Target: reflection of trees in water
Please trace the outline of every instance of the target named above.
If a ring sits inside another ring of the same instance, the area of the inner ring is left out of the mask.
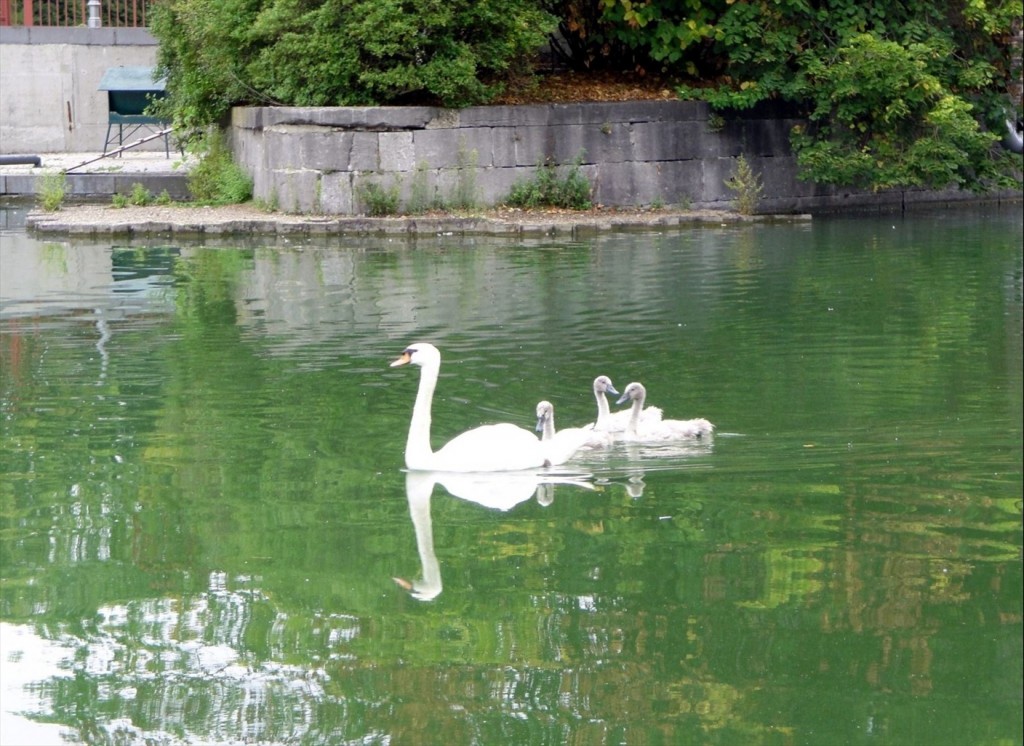
[[[939,728],[978,743],[1009,730],[993,712],[1020,713],[1004,692],[1018,690],[1020,589],[1019,430],[1004,426],[1020,408],[1020,348],[1019,247],[985,248],[965,263],[944,252],[899,252],[887,233],[866,236],[867,251],[842,248],[839,228],[815,223],[800,242],[766,251],[764,226],[732,244],[716,232],[685,249],[722,271],[702,275],[693,265],[655,324],[628,335],[630,318],[614,312],[623,293],[666,292],[677,279],[628,239],[551,247],[541,255],[428,244],[427,251],[253,252],[232,257],[208,249],[172,258],[174,277],[151,286],[142,312],[107,318],[106,338],[90,305],[61,317],[5,319],[0,341],[2,609],[5,621],[34,625],[40,637],[68,648],[66,669],[37,668],[39,705],[95,743],[117,729],[175,743],[250,739],[271,741],[415,740],[428,727],[452,743],[525,739],[752,742],[842,727],[812,713],[864,709],[863,730],[907,742],[941,742]],[[598,475],[596,492],[536,491],[507,512],[482,509],[434,489],[431,541],[446,585],[432,603],[414,603],[389,580],[417,567],[406,506],[394,474],[408,420],[408,395],[388,396],[384,368],[415,326],[452,329],[465,320],[452,350],[472,376],[444,381],[450,406],[434,420],[439,433],[453,433],[496,409],[529,419],[534,401],[552,395],[567,426],[593,419],[592,376],[651,377],[652,403],[712,417],[724,409],[746,419],[745,438],[716,437],[714,453],[631,452],[624,447],[582,463]],[[119,262],[127,291],[148,270],[144,251]],[[561,321],[551,339],[532,334],[531,312]],[[592,279],[613,311],[585,308]],[[956,723],[932,717],[936,701],[955,701]],[[512,320],[501,328],[481,310],[493,306]],[[715,410],[694,411],[686,396]],[[718,285],[702,296],[697,281]]]
[[[861,553],[845,550],[827,492],[791,492],[789,505],[779,490],[733,500],[707,492],[707,483],[688,474],[687,498],[671,516],[664,513],[675,475],[647,471],[648,487],[639,502],[628,498],[614,483],[582,500],[572,489],[539,514],[524,501],[510,512],[474,511],[474,523],[451,526],[457,501],[432,487],[421,507],[442,506],[439,548],[452,584],[423,612],[362,600],[360,611],[345,611],[350,578],[332,588],[336,567],[325,567],[309,580],[321,589],[303,598],[288,594],[292,573],[247,578],[241,570],[209,574],[203,588],[102,604],[94,614],[66,603],[60,614],[81,621],[71,625],[50,613],[39,633],[67,647],[71,677],[55,671],[36,689],[53,704],[53,719],[81,729],[84,742],[99,742],[112,731],[180,742],[240,739],[358,738],[377,732],[411,740],[426,718],[445,737],[512,728],[524,716],[533,732],[568,734],[583,740],[617,726],[638,732],[653,721],[661,734],[684,740],[704,728],[725,734],[778,727],[778,709],[796,692],[814,702],[850,686],[928,696],[951,670],[945,652],[951,632],[941,620],[975,594],[992,594],[992,612],[1014,608],[1014,581],[993,562],[942,562],[913,554],[929,543],[932,551],[953,553],[956,539],[935,522],[945,510],[881,503],[849,515],[872,540]],[[990,641],[978,641],[979,656],[994,652],[1015,636],[1014,627],[992,623]],[[765,691],[764,682],[804,667],[812,683]],[[495,592],[482,582],[496,562],[506,580]],[[871,543],[903,541],[902,556],[889,556]],[[394,545],[405,567],[410,549],[405,538]],[[886,720],[903,711],[897,701],[880,711]],[[101,527],[85,519],[77,530],[86,534]],[[355,553],[345,562],[373,570]],[[785,727],[808,727],[794,713]],[[99,586],[85,598],[104,598],[104,584]],[[886,534],[896,515],[901,527]]]

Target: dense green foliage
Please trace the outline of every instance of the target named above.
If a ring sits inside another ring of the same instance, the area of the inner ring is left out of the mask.
[[[529,62],[554,25],[554,20],[531,0],[434,0],[412,3],[395,0],[169,0],[154,7],[152,30],[161,43],[159,62],[167,73],[174,120],[183,125],[202,125],[223,117],[231,105],[240,102],[307,106],[366,105],[430,101],[456,107],[486,102],[502,90],[505,83],[527,72]]]
[[[817,182],[877,188],[959,186],[972,189],[1015,184],[1010,174],[1019,173],[1020,160],[994,147],[1007,119],[1020,114],[1020,101],[1008,95],[1009,84],[1021,74],[1013,69],[1010,39],[1013,22],[1023,14],[1020,0],[976,0],[950,4],[916,0],[898,4],[852,0],[754,2],[653,0],[639,5],[628,0],[592,0],[588,3],[565,2],[557,5],[564,20],[561,30],[578,66],[638,69],[689,81],[678,90],[684,97],[705,99],[721,110],[745,109],[767,100],[783,100],[800,106],[812,125],[794,133],[793,143],[804,177]]]
[[[931,62],[941,62],[941,55],[924,43],[905,46],[867,34],[855,37],[835,51],[835,59],[827,62],[817,58],[808,59],[806,93],[812,104],[811,127],[795,129],[792,140],[801,166],[817,183],[850,184],[879,188],[900,187],[959,186],[972,188],[1001,183],[1000,161],[1009,157],[992,146],[1000,137],[982,129],[975,117],[975,108],[965,97],[956,95],[940,78]]]
[[[995,146],[1008,119],[1020,114],[1020,101],[1007,93],[1021,71],[1013,66],[1012,33],[1022,14],[1022,0],[961,0],[953,4],[927,0],[890,3],[879,0],[787,0],[744,2],[733,0],[508,0],[404,2],[400,0],[167,0],[156,5],[151,17],[170,94],[163,113],[180,125],[197,126],[220,120],[234,103],[317,106],[437,103],[454,108],[488,102],[510,84],[528,80],[539,49],[548,37],[554,54],[573,67],[659,75],[678,81],[680,96],[706,100],[723,113],[775,100],[794,105],[809,125],[794,132],[792,143],[805,178],[818,182],[875,188],[942,187],[985,188],[1019,183],[1020,160]]]

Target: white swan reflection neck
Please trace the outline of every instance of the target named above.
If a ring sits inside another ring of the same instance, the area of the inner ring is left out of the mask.
[[[591,490],[597,489],[588,475],[537,473],[528,472],[495,474],[423,471],[407,471],[405,480],[410,516],[413,523],[421,566],[421,577],[417,580],[411,581],[396,577],[394,581],[418,600],[429,601],[441,594],[443,587],[440,566],[434,548],[431,511],[431,498],[436,484],[441,484],[450,495],[495,510],[506,511],[535,496],[541,506],[551,505],[555,485],[571,485]]]

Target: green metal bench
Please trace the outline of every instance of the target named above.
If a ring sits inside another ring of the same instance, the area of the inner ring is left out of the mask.
[[[145,110],[152,100],[166,96],[165,80],[153,80],[153,68],[136,66],[122,66],[107,69],[101,80],[98,90],[107,92],[109,109],[108,126],[103,152],[107,153],[109,147],[115,142],[122,148],[126,138],[130,139],[140,132],[164,132],[165,154],[169,157],[169,136],[170,122],[146,114]]]

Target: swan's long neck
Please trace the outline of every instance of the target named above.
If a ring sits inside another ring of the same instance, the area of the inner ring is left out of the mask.
[[[604,391],[595,388],[594,392],[598,408],[598,413],[597,420],[595,424],[596,428],[600,429],[605,423],[610,416],[610,408]]]
[[[411,468],[423,468],[433,455],[430,442],[431,418],[432,401],[439,373],[439,364],[428,364],[421,367],[420,380],[409,429],[405,453],[406,467]]]
[[[549,411],[544,420],[542,435],[542,440],[550,440],[554,438],[555,434],[554,415],[553,411]]]
[[[628,435],[635,436],[638,434],[641,416],[645,401],[645,395],[641,391],[637,397],[633,399],[631,414],[628,422],[626,431]]]

